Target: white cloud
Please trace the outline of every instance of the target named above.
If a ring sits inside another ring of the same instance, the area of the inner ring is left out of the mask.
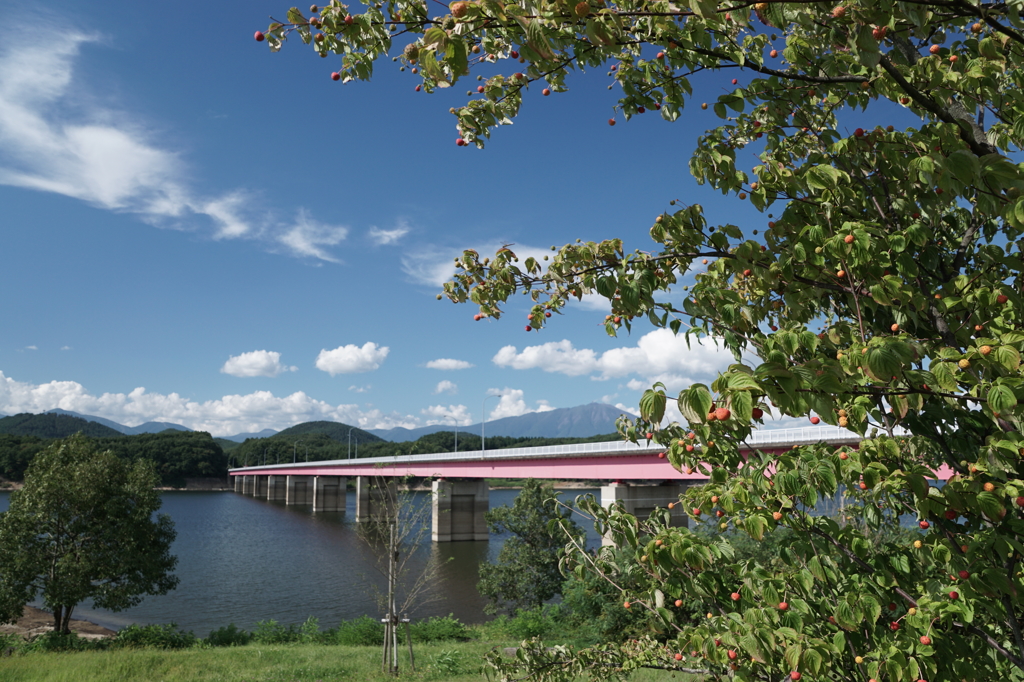
[[[420,411],[428,417],[426,425],[444,424],[461,426],[470,424],[473,419],[466,405],[434,405]]]
[[[488,416],[488,420],[493,420],[508,417],[520,416],[529,413],[550,411],[554,409],[544,400],[537,400],[537,408],[529,408],[523,398],[524,390],[504,388],[506,389],[491,389],[487,390],[488,395],[501,395],[497,405]]]
[[[600,379],[632,375],[639,375],[649,382],[662,381],[668,385],[681,388],[695,381],[709,379],[735,361],[731,353],[710,343],[701,343],[692,339],[689,348],[684,336],[673,334],[669,329],[657,329],[641,337],[635,346],[608,350],[600,354],[590,349],[577,349],[567,340],[526,347],[520,352],[515,346],[505,346],[491,359],[496,365],[516,369],[536,369],[573,376],[591,374]],[[631,389],[640,390],[641,383],[633,379],[626,385]]]
[[[259,350],[243,353],[237,356],[230,356],[219,372],[238,377],[274,377],[284,372],[296,371],[298,367],[282,365],[280,361],[281,353],[272,351]]]
[[[276,238],[283,245],[294,255],[304,257],[310,257],[338,263],[338,259],[329,254],[323,247],[335,246],[346,238],[348,231],[347,227],[325,225],[310,218],[306,210],[301,209],[294,223]]]
[[[34,350],[32,351],[38,350],[38,347],[35,345],[29,345],[24,348],[27,350]]]
[[[427,362],[426,365],[427,368],[442,370],[459,370],[471,368],[475,365],[466,361],[454,359],[441,358]]]
[[[458,392],[457,385],[449,380],[444,380],[439,382],[433,392],[434,394],[438,394],[444,392],[453,394]]]
[[[148,393],[142,386],[127,393],[105,393],[98,396],[90,394],[81,384],[71,381],[54,381],[42,384],[33,384],[17,381],[0,373],[0,413],[13,414],[24,412],[39,413],[58,408],[106,418],[131,427],[149,421],[168,421],[216,435],[230,435],[242,432],[254,432],[267,428],[280,430],[302,422],[320,420],[342,422],[364,428],[391,428],[399,426],[414,428],[422,425],[420,419],[414,416],[382,412],[376,409],[360,409],[358,405],[350,404],[333,405],[313,398],[300,391],[280,398],[268,391],[259,391],[244,395],[228,395],[214,400],[194,401],[175,393],[166,394]]]
[[[390,230],[387,230],[376,227],[372,227],[369,231],[368,235],[373,242],[378,245],[390,245],[395,244],[403,237],[410,232],[410,228],[404,220],[399,220],[396,227]]]
[[[68,196],[107,210],[136,214],[143,221],[156,226],[196,228],[208,223],[211,239],[251,239],[263,241],[271,250],[284,250],[298,256],[337,261],[326,248],[337,245],[347,235],[347,228],[318,224],[303,213],[291,224],[268,217],[270,212],[254,204],[249,192],[239,189],[208,197],[195,190],[187,167],[178,154],[159,138],[163,134],[136,113],[119,110],[89,94],[106,88],[81,80],[74,71],[82,50],[101,41],[97,36],[72,29],[62,31],[58,43],[41,42],[31,32],[11,33],[0,48],[0,184]],[[10,15],[4,18],[20,24],[39,18],[24,12],[20,22]]]
[[[363,386],[353,385],[349,387],[349,390],[355,392],[360,393],[364,393],[370,390],[373,386],[369,385]]]
[[[339,347],[329,351],[325,349],[321,350],[316,360],[316,367],[332,375],[347,373],[360,373],[376,370],[381,364],[389,353],[389,347],[379,346],[373,342],[367,342],[361,347],[351,344]]]
[[[60,350],[65,351],[71,350],[72,348],[71,346],[65,345],[66,346],[62,346]]]

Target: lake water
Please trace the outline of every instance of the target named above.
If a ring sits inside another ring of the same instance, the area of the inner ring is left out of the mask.
[[[300,623],[310,616],[318,617],[321,627],[332,627],[341,621],[365,615],[379,616],[372,585],[384,586],[384,580],[377,571],[374,552],[358,537],[355,522],[355,494],[349,495],[347,513],[312,513],[309,507],[287,506],[227,492],[164,492],[162,512],[172,517],[178,535],[171,551],[178,557],[179,587],[166,595],[145,597],[139,606],[119,613],[91,610],[86,603],[76,608],[74,616],[116,629],[131,623],[173,623],[200,636],[229,623],[251,630],[258,621],[272,619],[285,624]],[[467,624],[484,620],[484,601],[476,590],[479,563],[496,558],[503,538],[493,535],[490,542],[430,543],[428,532],[419,552],[420,563],[431,552],[444,562],[439,577],[424,596],[422,606],[411,614],[413,618],[452,614]],[[489,506],[511,505],[518,490],[492,490]],[[588,544],[595,547],[601,539],[578,517],[577,521],[588,528]],[[599,490],[569,490],[561,498],[569,502],[577,495]],[[429,503],[429,493],[413,493],[416,504]],[[1,492],[0,511],[8,509],[10,493]]]

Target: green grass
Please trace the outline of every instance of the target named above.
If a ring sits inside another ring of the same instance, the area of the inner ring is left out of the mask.
[[[194,648],[179,650],[142,649],[120,649],[66,653],[29,653],[0,658],[0,678],[5,682],[325,682],[340,680],[372,681],[395,679],[381,672],[381,650],[375,647],[290,644],[272,645],[251,644],[246,646],[218,648]],[[407,649],[402,649],[400,678],[407,680],[479,681],[485,679],[482,670],[482,656],[494,646],[513,646],[511,642],[492,642],[472,641],[431,645],[415,644],[416,672],[409,670]],[[671,676],[656,670],[632,676],[631,682],[667,682]]]

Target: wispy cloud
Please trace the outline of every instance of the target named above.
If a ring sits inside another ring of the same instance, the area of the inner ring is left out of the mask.
[[[404,236],[410,232],[410,228],[407,222],[403,220],[399,220],[395,228],[389,230],[373,227],[369,230],[368,235],[373,242],[378,245],[393,245],[398,243]]]
[[[426,363],[426,367],[431,369],[446,370],[459,370],[471,368],[475,365],[466,361],[456,359],[440,358]]]
[[[447,380],[442,380],[437,385],[433,392],[434,394],[447,393],[455,394],[459,390],[456,384]]]
[[[156,226],[196,229],[209,225],[211,239],[253,239],[265,244],[268,249],[325,261],[337,261],[328,248],[336,246],[347,236],[348,228],[317,223],[302,210],[294,222],[276,221],[268,212],[252,206],[252,192],[238,189],[213,197],[196,191],[187,167],[178,154],[158,142],[158,133],[137,115],[117,110],[107,104],[90,103],[80,94],[96,87],[77,76],[74,69],[84,47],[100,42],[99,35],[64,28],[59,41],[42,41],[32,32],[11,32],[0,46],[0,184],[68,196],[107,210],[136,214],[142,221]],[[32,21],[27,15],[19,22],[7,15],[12,24]]]

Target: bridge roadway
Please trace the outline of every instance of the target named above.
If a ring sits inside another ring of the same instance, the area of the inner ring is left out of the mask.
[[[254,466],[231,469],[236,492],[290,505],[311,505],[314,512],[345,512],[348,477],[355,477],[356,520],[363,523],[388,510],[389,501],[395,500],[395,479],[409,477],[432,478],[432,537],[435,542],[489,539],[484,515],[490,502],[486,478],[540,478],[544,479],[614,481],[601,489],[602,505],[622,504],[627,512],[642,516],[677,499],[686,487],[707,480],[702,474],[678,472],[659,454],[665,451],[663,445],[617,441],[566,445],[440,453]],[[779,453],[799,444],[824,442],[834,446],[855,446],[861,439],[856,433],[835,427],[813,427],[756,431],[744,447]],[[687,519],[680,509],[673,511],[677,525],[685,525]]]

